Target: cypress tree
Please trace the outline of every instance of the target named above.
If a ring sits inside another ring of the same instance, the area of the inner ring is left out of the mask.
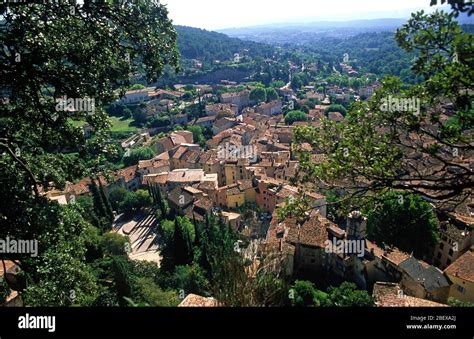
[[[100,219],[106,216],[107,215],[104,203],[101,196],[96,183],[93,177],[89,178],[91,179],[90,189],[92,193],[95,211],[98,218]]]
[[[106,212],[106,215],[110,221],[111,222],[115,221],[114,220],[114,217],[113,210],[111,206],[110,202],[107,195],[106,195],[102,184],[99,179],[99,192],[101,197],[104,204],[104,208]]]
[[[187,265],[191,263],[193,254],[191,240],[188,230],[184,227],[181,224],[178,217],[175,219],[174,242],[174,257],[176,265]]]
[[[102,198],[96,183],[93,177],[91,177],[90,189],[92,193],[93,197],[94,207],[95,213],[99,222],[99,228],[104,232],[108,231],[111,227],[111,222],[108,215]]]

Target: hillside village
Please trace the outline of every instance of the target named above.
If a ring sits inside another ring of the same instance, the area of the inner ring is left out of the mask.
[[[443,221],[440,225],[441,241],[430,258],[417,258],[390,245],[374,243],[367,239],[367,219],[357,211],[350,213],[344,221],[337,224],[328,217],[326,198],[314,184],[304,187],[298,186],[296,178],[299,173],[299,162],[292,148],[292,131],[299,123],[289,125],[284,122],[283,110],[295,105],[308,105],[308,97],[323,101],[328,98],[315,92],[312,87],[304,89],[304,99],[298,99],[297,93],[287,87],[279,89],[279,99],[266,103],[256,104],[250,100],[250,89],[216,95],[210,86],[200,86],[198,90],[200,97],[195,100],[202,103],[206,116],[190,121],[185,114],[171,115],[172,126],[198,126],[212,131],[212,137],[202,145],[196,144],[191,131],[182,129],[159,135],[153,130],[144,130],[121,143],[125,151],[145,144],[155,148],[157,155],[150,160],[140,160],[138,164],[117,171],[109,178],[99,178],[107,192],[119,186],[131,192],[157,185],[171,208],[177,215],[203,221],[209,213],[223,218],[232,230],[256,244],[251,259],[257,261],[269,256],[278,256],[280,261],[275,269],[290,277],[314,277],[325,284],[335,284],[345,281],[355,282],[359,289],[371,290],[378,306],[434,306],[445,305],[450,297],[465,301],[474,301],[474,263],[472,250],[474,243],[474,220],[472,207],[442,215]],[[182,91],[144,89],[127,92],[121,100],[122,104],[142,104],[150,114],[165,111],[174,105],[185,105]],[[310,201],[311,211],[302,223],[290,217],[280,221],[276,210],[301,193]],[[90,178],[69,185],[63,191],[46,192],[49,198],[63,204],[74,202],[78,197],[90,194]],[[138,236],[132,246],[138,252],[159,254],[160,249],[157,220],[140,227],[148,227],[153,231],[144,233],[148,240]],[[307,123],[318,127],[324,117],[341,123],[345,120],[341,112],[325,112],[329,105],[310,103]],[[356,240],[363,244],[362,253],[336,247],[337,241]],[[329,93],[344,97],[345,89],[330,88]],[[115,229],[126,235],[134,234],[135,223],[126,230]],[[373,87],[360,89],[361,96],[370,97]],[[314,161],[322,161],[325,155],[313,150]],[[209,103],[213,98],[218,99],[217,103]],[[308,149],[312,150],[310,145],[302,145]]]
[[[342,320],[323,308],[366,308],[354,317],[345,317],[348,331],[365,330],[357,316],[385,314],[398,329],[469,330],[463,317],[464,308],[474,306],[474,189],[473,46],[472,6],[460,1],[431,1],[409,19],[383,19],[248,27],[212,31],[180,25],[171,1],[132,0],[123,2],[107,1],[52,2],[1,4],[0,137],[0,201],[0,307],[69,307],[73,308],[140,307],[156,308],[152,319],[167,319],[167,307],[309,307],[327,324]],[[217,17],[220,4],[203,1],[191,13],[195,20],[211,16],[212,23],[249,19],[237,14],[250,11],[263,22],[280,10],[308,13],[320,7],[308,1],[303,12],[293,3],[258,11],[256,3],[239,4]],[[425,312],[452,312],[461,316],[443,318],[446,324],[431,324],[421,317],[394,318],[392,311],[372,307],[431,307]],[[135,333],[141,326],[134,312],[126,312],[127,328]],[[373,10],[347,1],[345,11],[354,6],[354,13]],[[341,7],[329,12],[320,6],[325,19],[344,12]],[[183,330],[195,330],[198,317],[192,316]],[[58,336],[66,326],[58,316]]]

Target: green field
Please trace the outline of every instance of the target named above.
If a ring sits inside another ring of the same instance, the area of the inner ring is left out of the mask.
[[[126,119],[124,120],[120,118],[116,117],[108,117],[111,122],[111,127],[110,131],[113,133],[133,133],[138,131],[138,128],[130,125],[134,120],[130,118],[131,119]],[[82,127],[86,122],[83,121],[69,120],[69,122],[72,126],[77,127]]]
[[[112,132],[134,132],[138,131],[138,128],[129,125],[135,120],[131,119],[127,119],[123,120],[120,118],[115,117],[111,117],[109,118],[112,124],[111,129]]]

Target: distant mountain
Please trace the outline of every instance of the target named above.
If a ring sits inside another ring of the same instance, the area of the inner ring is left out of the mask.
[[[376,19],[372,20],[334,21],[303,23],[274,24],[270,25],[241,28],[231,28],[218,31],[229,36],[247,40],[258,41],[281,44],[284,43],[306,43],[308,39],[313,40],[325,37],[345,37],[370,32],[392,31],[404,24],[406,19]]]
[[[407,22],[408,18],[388,18],[384,19],[359,20],[345,21],[326,21],[307,23],[285,23],[239,28],[231,28],[218,31],[231,37],[235,37],[240,39],[273,44],[284,44],[303,45],[313,43],[321,39],[330,37],[335,38],[342,38],[351,37],[362,33],[383,32],[392,32]],[[473,19],[463,14],[457,20],[462,24],[472,23]]]
[[[232,38],[224,34],[191,27],[181,26],[175,26],[178,36],[178,46],[183,58],[190,59],[197,59],[206,61],[223,60],[228,60],[233,58],[235,53],[243,54],[244,53],[253,57],[257,56],[266,57],[273,55],[273,48],[267,45],[250,41],[243,41],[237,38]]]

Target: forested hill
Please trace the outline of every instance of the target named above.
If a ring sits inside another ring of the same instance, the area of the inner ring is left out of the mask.
[[[273,56],[274,51],[273,47],[260,43],[245,41],[235,38],[231,38],[224,34],[191,27],[181,26],[175,26],[178,36],[178,44],[182,57],[188,59],[196,59],[208,61],[221,60],[227,60],[234,57],[234,53],[245,54],[254,57],[260,56],[264,58]]]

